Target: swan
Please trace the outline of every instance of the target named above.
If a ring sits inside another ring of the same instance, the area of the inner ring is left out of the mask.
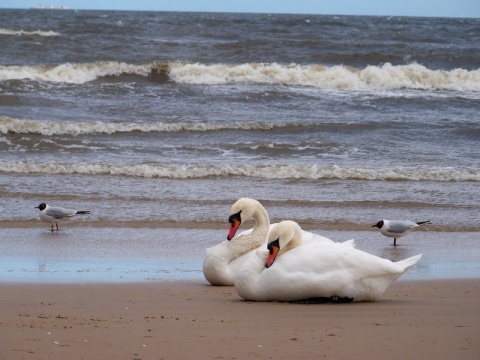
[[[231,207],[229,221],[231,226],[226,240],[219,244],[207,249],[203,264],[203,272],[207,281],[214,285],[220,285],[233,286],[235,275],[249,255],[251,251],[263,245],[265,250],[266,242],[270,228],[270,223],[268,214],[264,207],[257,200],[246,198],[241,198],[234,203]],[[249,218],[253,218],[255,222],[253,229],[247,230],[236,236],[235,235],[240,225]]]
[[[261,247],[266,251],[266,247],[269,231],[275,224],[271,225],[267,211],[259,201],[249,198],[241,198],[232,205],[229,218],[230,226],[229,232],[226,240],[219,244],[207,249],[203,264],[203,274],[207,281],[213,285],[233,286],[235,277],[245,261],[254,254],[255,250]],[[304,232],[304,242],[317,241],[323,241],[332,242],[330,239],[308,232]],[[241,224],[251,218],[255,219],[255,224],[253,228],[242,232],[236,236],[235,235]]]
[[[236,276],[234,285],[239,296],[245,300],[256,301],[306,301],[310,300],[339,302],[362,301],[372,301],[380,299],[387,287],[406,271],[410,267],[419,261],[422,255],[417,255],[401,261],[393,262],[356,249],[353,240],[349,240],[342,243],[330,242],[316,242],[302,243],[302,230],[296,222],[290,221],[281,221],[270,232],[267,247],[268,251],[258,249],[243,265],[241,270]]]

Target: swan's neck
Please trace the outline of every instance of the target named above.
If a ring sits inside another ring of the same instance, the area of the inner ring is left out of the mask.
[[[302,238],[298,236],[294,236],[283,248],[281,248],[277,256],[279,256],[284,253],[286,252],[302,245]]]
[[[270,229],[270,222],[268,214],[265,209],[262,207],[257,209],[257,210],[252,216],[254,219],[256,223],[253,229],[252,234],[255,233],[263,235],[267,234],[266,235],[264,240],[266,240]]]
[[[252,216],[255,221],[255,225],[251,233],[247,235],[243,235],[235,237],[230,241],[231,256],[230,260],[234,260],[236,258],[246,253],[263,245],[267,240],[270,227],[270,222],[268,214],[263,207],[257,209]]]

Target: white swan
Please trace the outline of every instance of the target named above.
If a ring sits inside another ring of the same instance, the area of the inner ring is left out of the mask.
[[[269,251],[257,250],[254,255],[244,263],[241,270],[235,278],[235,287],[240,297],[246,300],[257,301],[298,301],[315,299],[319,301],[348,302],[353,301],[373,301],[381,298],[388,286],[392,283],[410,267],[420,260],[422,255],[417,255],[401,261],[395,262],[375,256],[359,250],[355,249],[353,239],[342,243],[328,242],[311,242],[302,244],[302,232],[300,226],[292,221],[283,221],[275,226],[270,232],[268,246]]]
[[[234,282],[235,276],[243,264],[250,256],[254,255],[255,249],[262,247],[265,251],[268,237],[270,230],[275,224],[270,225],[269,217],[267,212],[260,202],[256,200],[248,198],[241,198],[231,206],[229,221],[231,226],[226,240],[219,244],[207,249],[203,264],[203,272],[206,279],[213,285],[220,285],[233,286]],[[250,218],[255,219],[255,226],[251,229],[243,232],[235,236],[239,226]],[[326,241],[331,242],[331,240],[316,234],[304,232],[304,242],[314,241]]]
[[[265,244],[267,239],[270,228],[270,223],[267,211],[259,202],[253,199],[245,198],[241,198],[231,206],[229,221],[231,226],[226,240],[219,244],[207,249],[203,264],[203,272],[206,279],[213,285],[233,285],[235,275],[239,270],[241,266],[247,258],[251,251]],[[255,220],[255,226],[251,230],[243,232],[234,238],[239,225],[251,217]]]

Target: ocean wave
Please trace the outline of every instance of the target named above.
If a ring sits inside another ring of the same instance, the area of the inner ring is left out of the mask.
[[[52,135],[68,135],[97,134],[108,134],[134,132],[172,132],[189,131],[200,132],[226,130],[267,130],[275,128],[282,128],[290,126],[304,126],[310,124],[284,124],[262,123],[251,123],[237,122],[216,124],[208,123],[167,123],[163,122],[149,123],[115,122],[104,122],[100,121],[90,122],[61,122],[34,120],[26,120],[16,119],[5,116],[0,116],[0,134],[27,134]]]
[[[361,69],[340,65],[332,66],[265,63],[249,63],[236,65],[226,64],[208,64],[174,62],[162,63],[154,62],[137,65],[111,61],[80,64],[65,64],[46,66],[0,66],[0,80],[24,79],[77,84],[89,82],[103,77],[130,74],[156,79],[166,77],[168,80],[183,84],[216,85],[241,83],[254,84],[273,84],[297,87],[310,87],[324,89],[370,90],[384,90],[407,89],[414,90],[476,92],[480,92],[480,69],[474,70],[457,69],[449,70],[433,70],[419,64],[414,63],[407,65],[393,65],[388,63],[378,66],[371,65]]]
[[[217,64],[213,65],[195,64],[172,64],[169,74],[170,78],[179,83],[200,84],[256,83],[265,84],[280,84],[290,86],[307,86],[316,88],[365,90],[370,89],[402,89],[425,90],[469,91],[480,91],[480,69],[469,71],[462,69],[455,69],[450,71],[438,70],[431,70],[419,64],[401,65],[394,66],[388,63],[381,66],[367,66],[364,70],[340,65],[330,67],[318,65],[283,65],[272,63],[274,64],[249,64],[235,65]]]
[[[93,81],[99,78],[110,76],[118,76],[122,74],[133,74],[147,76],[151,70],[151,65],[132,65],[111,61],[100,62],[80,64],[68,63],[52,66],[0,66],[0,80],[22,80],[29,79],[29,80],[50,82],[76,84],[82,84]]]
[[[50,37],[61,36],[61,34],[57,32],[53,31],[43,31],[41,30],[33,31],[15,30],[0,28],[0,35],[22,36],[29,36],[34,35],[39,36]]]
[[[0,166],[0,171],[9,173],[42,174],[72,174],[129,176],[133,177],[154,178],[192,179],[199,178],[239,176],[272,179],[320,180],[324,179],[335,180],[403,181],[480,181],[480,169],[460,169],[449,167],[417,168],[413,167],[369,168],[308,165],[256,165],[220,166],[200,164],[178,165],[145,165],[109,164],[68,163],[45,163],[9,162],[1,161]]]

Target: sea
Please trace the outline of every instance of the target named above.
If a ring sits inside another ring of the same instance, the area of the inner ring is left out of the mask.
[[[287,219],[296,220],[304,229],[341,241],[355,238],[357,248],[395,261],[423,252],[423,259],[401,279],[480,278],[480,19],[302,15],[274,14],[0,9],[0,281],[45,281],[43,282],[201,280],[204,250],[227,239],[229,208],[240,197],[256,198],[266,207],[272,223]],[[431,222],[399,240],[399,247],[371,226],[383,218]],[[36,207],[41,203],[92,212],[60,224],[60,231],[52,233],[49,224],[40,221]]]

